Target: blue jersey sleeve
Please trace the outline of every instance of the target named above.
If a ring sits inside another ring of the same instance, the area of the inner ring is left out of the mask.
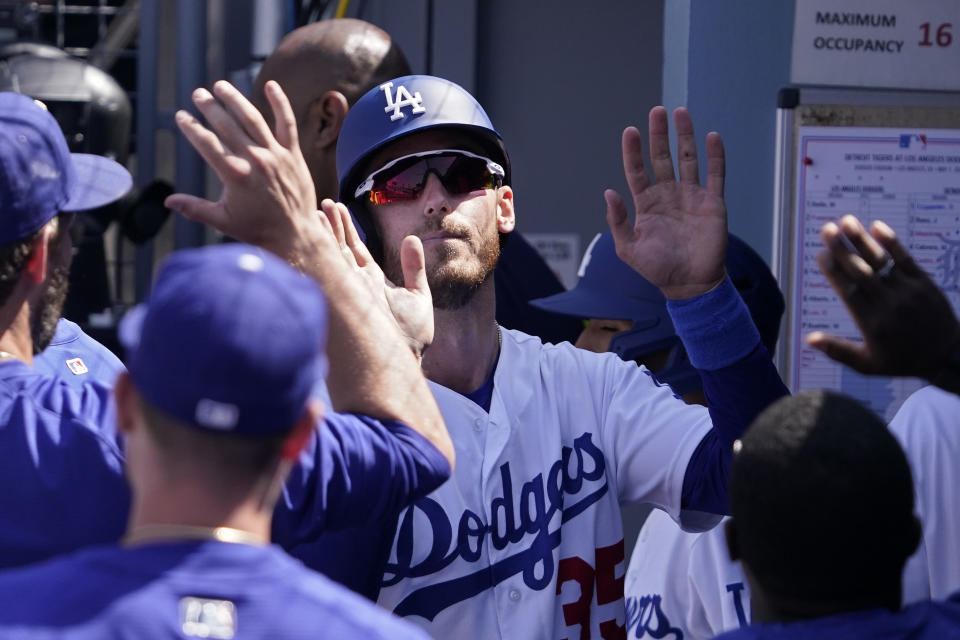
[[[273,528],[274,540],[286,548],[315,537],[321,532],[378,523],[385,517],[395,516],[401,508],[434,490],[450,476],[451,468],[445,457],[429,441],[405,424],[349,414],[329,414],[314,433],[286,483],[274,517]]]
[[[692,455],[684,477],[681,502],[682,508],[719,514],[728,513],[727,486],[733,443],[765,407],[788,392],[763,345],[747,308],[728,277],[717,289],[690,300],[667,302],[671,317],[688,353],[691,362],[699,370],[713,426]]]

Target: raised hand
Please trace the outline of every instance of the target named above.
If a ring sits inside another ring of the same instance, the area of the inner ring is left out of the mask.
[[[922,377],[947,388],[956,384],[943,379],[945,362],[960,345],[960,324],[945,296],[902,246],[889,226],[879,221],[872,223],[869,233],[854,216],[844,216],[838,225],[830,222],[821,229],[821,236],[826,249],[817,256],[819,267],[849,311],[863,334],[862,344],[817,331],[807,335],[807,342],[831,358],[864,374]]]
[[[388,280],[383,272],[359,237],[348,210],[345,205],[326,199],[321,202],[321,210],[329,222],[342,254],[350,266],[363,274],[374,298],[384,312],[396,322],[401,334],[407,341],[414,353],[419,356],[432,341],[434,332],[434,316],[431,295],[427,281],[423,248],[419,238],[415,236],[407,236],[402,242],[400,256],[405,286],[398,286]]]
[[[692,121],[686,108],[675,109],[674,115],[677,137],[679,182],[676,178],[669,144],[667,114],[663,107],[656,107],[649,113],[649,139],[651,160],[656,183],[651,183],[643,162],[641,133],[634,127],[628,127],[621,138],[624,170],[636,212],[635,222],[631,224],[625,203],[617,192],[608,189],[604,194],[607,205],[606,215],[619,257],[662,291],[668,299],[690,298],[710,290],[723,279],[727,237],[726,209],[723,198],[725,168],[723,144],[719,134],[712,132],[706,137],[707,167],[706,188],[699,184],[698,159]]]
[[[295,117],[287,97],[276,82],[267,82],[264,90],[273,111],[276,124],[274,136],[258,110],[227,82],[219,81],[213,86],[213,94],[201,87],[193,92],[193,101],[208,123],[209,129],[186,111],[177,111],[175,118],[179,129],[221,180],[224,192],[216,203],[189,194],[172,194],[164,203],[189,219],[207,224],[238,240],[263,247],[294,263],[298,261],[298,242],[311,236],[306,229],[316,224],[316,197],[312,179],[299,147]]]

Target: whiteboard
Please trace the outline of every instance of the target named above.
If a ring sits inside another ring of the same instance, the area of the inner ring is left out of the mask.
[[[867,224],[880,218],[892,226],[908,250],[944,291],[956,311],[960,314],[960,108],[925,104],[917,96],[889,94],[891,101],[917,100],[917,104],[868,105],[797,104],[780,108],[793,112],[789,131],[780,131],[782,113],[778,114],[777,219],[774,242],[774,268],[789,304],[777,356],[779,369],[792,392],[819,387],[833,389],[860,399],[887,420],[891,418],[905,398],[925,383],[919,380],[866,377],[833,362],[805,344],[805,334],[818,329],[850,339],[859,339],[858,329],[816,265],[815,257],[822,248],[819,231],[824,224],[850,212]],[[960,98],[937,94],[936,101],[949,97],[960,103]],[[861,101],[876,99],[876,94],[866,94]],[[850,99],[850,93],[836,93],[839,98]],[[829,91],[818,95],[829,98]]]

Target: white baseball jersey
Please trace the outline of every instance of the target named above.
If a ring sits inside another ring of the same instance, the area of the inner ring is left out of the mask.
[[[960,497],[954,493],[960,485],[960,397],[930,385],[917,391],[907,399],[888,426],[905,449],[914,478],[917,511],[923,525],[923,536],[920,549],[907,563],[904,582],[904,602],[908,603],[929,598],[941,600],[960,589]]]
[[[745,626],[750,621],[749,590],[740,565],[730,560],[725,541],[723,524],[703,533],[684,532],[662,512],[652,511],[641,529],[626,575],[625,588],[628,638],[669,638],[673,640],[706,640],[726,631]]]
[[[402,513],[378,603],[444,639],[540,638],[549,640],[622,637],[625,618],[623,598],[624,550],[619,501],[644,501],[659,507],[688,528],[706,528],[717,522],[718,517],[680,509],[682,486],[689,458],[712,425],[705,408],[687,405],[666,387],[658,385],[647,371],[612,354],[594,354],[566,344],[548,345],[519,332],[504,330],[489,414],[465,396],[435,384],[431,386],[456,447],[457,467],[452,479]]]

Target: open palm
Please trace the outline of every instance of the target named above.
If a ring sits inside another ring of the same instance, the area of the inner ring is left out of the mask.
[[[723,143],[718,133],[708,134],[706,142],[708,174],[705,186],[700,186],[697,153],[692,122],[686,109],[678,108],[674,113],[679,155],[677,180],[670,151],[666,109],[656,106],[649,115],[650,154],[656,183],[651,182],[643,162],[641,135],[635,127],[629,127],[623,132],[622,147],[624,170],[636,212],[635,222],[631,225],[624,200],[613,190],[606,191],[607,217],[619,257],[662,291],[667,298],[678,299],[693,297],[711,289],[723,278],[727,231],[726,208],[723,200],[724,168]]]
[[[373,295],[374,301],[387,316],[392,319],[415,354],[421,355],[424,349],[432,342],[434,333],[434,313],[431,294],[427,280],[423,248],[419,238],[412,236],[405,237],[401,246],[401,266],[404,277],[404,286],[399,286],[389,280],[360,239],[346,205],[326,199],[321,202],[321,210],[331,225],[334,237],[349,265],[362,274]]]

